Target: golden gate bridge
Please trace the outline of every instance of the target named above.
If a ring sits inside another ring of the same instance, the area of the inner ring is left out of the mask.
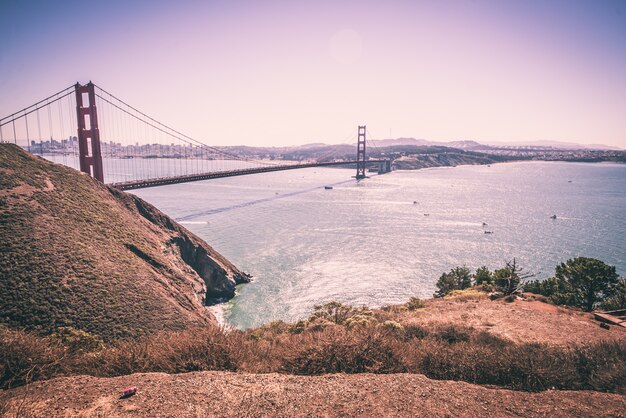
[[[82,84],[77,83],[29,106],[0,119],[0,142],[10,142],[45,158],[77,169],[104,183],[123,190],[136,189],[171,184],[276,171],[315,167],[344,166],[356,166],[355,178],[359,180],[366,177],[366,167],[378,167],[379,174],[391,171],[391,161],[387,159],[368,159],[366,155],[366,126],[359,126],[357,132],[357,150],[355,159],[288,161],[280,161],[249,157],[196,140],[146,114],[93,83]]]

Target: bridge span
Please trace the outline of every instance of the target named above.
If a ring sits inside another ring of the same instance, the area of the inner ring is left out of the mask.
[[[195,181],[313,167],[348,166],[356,167],[356,180],[366,179],[366,168],[377,164],[379,174],[391,171],[391,161],[383,159],[368,159],[366,152],[366,126],[357,126],[355,159],[346,153],[317,155],[319,162],[308,156],[295,156],[294,160],[307,159],[304,163],[292,163],[278,159],[267,161],[275,155],[259,155],[212,146],[188,136],[149,116],[93,83],[82,85],[77,83],[10,115],[0,118],[0,142],[12,142],[34,154],[57,158],[53,161],[79,169],[101,182],[123,190],[129,190]]]
[[[109,185],[121,190],[132,190],[174,184],[213,179],[278,171],[318,167],[341,166],[355,165],[359,162],[355,161],[321,162],[316,162],[297,164],[290,164],[258,167],[205,173],[186,175],[174,177],[168,177],[148,179],[124,182],[114,183]],[[367,160],[364,165],[379,165],[378,174],[382,174],[390,171],[390,160]]]

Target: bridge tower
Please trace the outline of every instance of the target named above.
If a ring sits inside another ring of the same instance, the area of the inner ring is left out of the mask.
[[[357,154],[357,166],[356,179],[358,180],[362,179],[366,177],[365,172],[365,163],[366,141],[366,126],[358,126],[358,131]]]
[[[90,82],[84,86],[76,83],[75,87],[77,114],[80,170],[88,174],[101,182],[104,182],[103,168],[97,114],[95,102],[95,90],[93,82]]]

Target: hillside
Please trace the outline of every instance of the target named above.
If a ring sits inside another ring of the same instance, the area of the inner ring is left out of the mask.
[[[0,295],[0,324],[48,333],[55,332],[60,327],[70,327],[88,332],[109,340],[121,337],[135,337],[161,330],[178,330],[213,321],[212,317],[204,306],[207,297],[233,297],[235,284],[247,281],[248,277],[205,243],[149,204],[134,196],[110,188],[77,171],[30,155],[12,144],[0,144]]]
[[[405,156],[394,160],[392,164],[394,169],[405,170],[410,170],[433,167],[467,165],[489,164],[503,161],[503,158],[496,156],[492,156],[485,154],[474,153],[458,151],[459,152],[450,152],[431,154],[417,154]]]

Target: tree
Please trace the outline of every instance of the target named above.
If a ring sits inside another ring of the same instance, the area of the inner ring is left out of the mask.
[[[521,290],[520,284],[522,280],[533,276],[531,275],[522,273],[523,268],[518,265],[515,258],[509,262],[507,262],[504,268],[496,270],[493,274],[494,283],[498,291],[502,292],[506,295],[510,295]]]
[[[478,285],[486,284],[488,285],[493,284],[493,280],[492,275],[488,268],[485,266],[481,266],[483,267],[478,268],[473,276],[474,278],[475,284]]]
[[[564,281],[571,287],[572,293],[572,301],[574,305],[582,308],[586,311],[592,311],[597,304],[606,300],[615,293],[618,283],[618,276],[614,266],[610,266],[599,260],[593,258],[577,257],[557,266],[555,275],[557,280]]]
[[[575,304],[573,290],[568,282],[552,277],[547,279],[531,281],[524,284],[524,291],[527,292],[543,295],[549,297],[552,302],[558,305],[574,306]]]
[[[471,274],[470,269],[464,266],[454,268],[448,273],[443,273],[440,277],[436,284],[438,291],[434,293],[434,297],[442,297],[444,296],[453,290],[462,290],[471,287]]]
[[[607,310],[613,310],[626,309],[626,278],[620,277],[616,285],[613,290],[613,294],[602,304],[602,307]]]

